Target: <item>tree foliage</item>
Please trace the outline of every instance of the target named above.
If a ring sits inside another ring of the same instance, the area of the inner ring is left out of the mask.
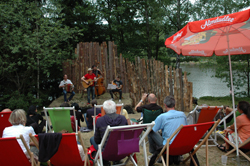
[[[60,8],[52,9],[48,6],[46,7],[42,6],[37,2],[27,2],[20,0],[12,0],[7,2],[1,2],[0,7],[1,11],[0,16],[0,22],[1,26],[0,33],[0,48],[1,52],[0,63],[0,79],[1,85],[0,99],[4,107],[16,108],[17,104],[15,103],[27,103],[23,105],[26,107],[30,104],[38,104],[48,99],[49,91],[55,87],[45,87],[51,80],[58,81],[58,76],[61,76],[61,68],[62,62],[68,58],[71,58],[73,54],[73,48],[69,46],[68,39],[76,40],[71,34],[78,32],[74,29],[62,24],[59,13],[60,13]],[[44,96],[39,100],[34,100],[38,90],[37,85],[37,77],[40,77],[39,85],[41,86],[41,96]],[[65,46],[63,48],[57,47],[61,45]],[[20,102],[11,102],[14,100],[19,101]],[[39,68],[40,74],[38,75],[38,70]]]

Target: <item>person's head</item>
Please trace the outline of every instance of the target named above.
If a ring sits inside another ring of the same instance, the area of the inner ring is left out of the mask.
[[[26,123],[26,119],[27,121],[25,113],[26,112],[22,109],[15,109],[11,114],[9,118],[9,122],[13,125],[20,125],[18,124],[25,125]]]
[[[118,74],[116,77],[117,82],[118,81],[120,81],[120,76]]]
[[[92,106],[93,108],[95,104],[96,106],[97,104],[97,100],[95,99],[90,102],[90,103]]]
[[[12,111],[8,108],[4,109],[0,112],[10,112]]]
[[[148,95],[148,102],[151,103],[156,103],[157,101],[157,96],[156,98],[155,94],[151,93]]]
[[[27,114],[30,115],[35,115],[37,111],[37,110],[36,106],[32,105],[31,105],[28,110]]]
[[[62,107],[69,107],[71,106],[67,103],[63,103],[59,106]]]
[[[79,110],[79,106],[78,103],[72,103],[71,106],[72,108],[74,105],[75,109],[75,110]]]
[[[92,70],[97,70],[97,69],[96,65],[93,65],[92,68]]]
[[[169,108],[170,109],[175,107],[175,100],[173,96],[168,96],[164,99],[164,103],[168,112]]]
[[[247,101],[239,101],[238,104],[237,108],[240,113],[243,113],[247,115],[248,111],[248,108],[250,105]]]
[[[88,74],[90,74],[91,75],[93,71],[92,70],[91,68],[88,68]]]
[[[67,75],[65,74],[63,78],[65,80],[67,80]]]
[[[106,113],[107,114],[111,114],[116,112],[116,106],[115,102],[111,100],[108,100],[103,103],[103,108]]]

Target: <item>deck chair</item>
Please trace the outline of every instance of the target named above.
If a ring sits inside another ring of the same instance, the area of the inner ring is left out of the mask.
[[[36,162],[35,162],[33,154],[28,147],[22,135],[19,136],[21,137],[14,137],[4,138],[0,138],[0,145],[1,149],[0,154],[0,163],[1,165],[10,166],[14,166],[18,165],[25,166],[36,166]],[[30,156],[30,161],[32,162],[29,162],[29,160],[24,153],[19,144],[17,140],[17,139],[21,139],[21,140],[25,147],[27,151],[29,156]]]
[[[63,107],[47,108],[43,107],[47,122],[46,125],[46,130],[47,132],[47,127],[49,127],[49,131],[52,132],[52,130],[51,125],[52,125],[54,132],[58,132],[64,130],[66,130],[70,132],[70,133],[73,132],[71,125],[70,112],[70,110],[74,110],[73,111],[75,122],[76,134],[78,129],[77,122],[77,121],[75,113],[75,108],[73,107]],[[52,124],[47,124],[50,122],[48,117],[48,113],[49,113],[50,119]]]
[[[12,126],[12,125],[9,121],[10,114],[13,112],[0,112],[0,139],[2,136],[3,130],[7,127]]]
[[[223,106],[196,106],[194,110],[190,112],[187,116],[187,120],[188,124],[196,124],[210,122],[214,121],[216,116],[219,112],[220,109],[223,109]],[[208,141],[212,141],[213,143],[214,144],[208,146],[215,146],[219,144],[217,142],[216,127],[213,132],[214,132],[213,135],[215,136],[210,135],[210,139],[209,137]]]
[[[96,108],[101,108],[101,116],[104,116],[106,113],[103,108],[103,105],[94,105],[94,110],[93,125],[93,129],[95,132],[95,125],[96,121],[95,123],[96,112]],[[117,109],[116,113],[118,114],[121,114],[121,112],[123,109],[123,103],[121,104],[116,104],[116,111]]]
[[[239,144],[238,149],[240,154],[243,156],[250,162],[250,158],[241,150],[250,150],[250,138],[249,138],[246,140],[241,144]],[[236,152],[236,146],[235,144],[231,142],[221,134],[217,133],[220,137],[224,139],[224,141],[231,145],[231,146],[234,148],[225,154],[227,156],[234,152],[235,150]]]
[[[133,164],[137,166],[137,164],[133,158],[134,157],[132,157],[135,152],[139,152],[139,146],[143,144],[143,148],[145,165],[146,166],[148,165],[146,148],[145,139],[148,134],[151,130],[154,125],[154,122],[146,124],[130,125],[112,127],[108,126],[103,137],[101,142],[98,146],[98,150],[95,158],[94,161],[99,166],[103,166],[103,158],[104,160],[113,161],[117,161],[122,159],[126,157],[128,157],[123,164],[118,164],[121,165],[125,165],[127,164],[129,160],[131,160]],[[147,129],[143,135],[142,135],[140,139],[139,137],[145,127]]]
[[[76,166],[86,166],[86,165],[90,166],[90,162],[87,154],[87,150],[84,145],[84,144],[80,131],[77,132],[79,133],[66,133],[62,134],[62,138],[58,150],[54,156],[50,159],[50,163],[54,166],[67,166],[71,165]],[[77,145],[76,136],[78,136],[80,142],[85,154],[85,159],[83,162],[81,159]],[[38,149],[39,149],[38,136],[34,136],[30,134],[31,135],[29,135],[31,139],[35,144]]]
[[[169,139],[167,139],[167,142],[159,154],[155,161],[156,161],[161,157],[164,166],[166,165],[168,166],[169,164],[169,155],[177,156],[178,155],[182,155],[187,153],[190,155],[182,162],[184,163],[191,157],[196,166],[196,163],[193,157],[193,156],[202,145],[206,142],[206,165],[208,165],[208,139],[212,132],[217,126],[220,120],[219,120],[215,122],[200,123],[198,124],[188,125],[184,126],[182,125],[171,135]],[[212,125],[214,125],[211,130],[210,130],[206,136],[194,150],[191,154],[191,151],[199,141],[200,139]],[[166,150],[166,163],[163,157],[163,154]],[[175,135],[176,136],[171,144],[168,143],[172,140],[172,139]]]
[[[154,111],[143,108],[143,123],[150,123],[156,119],[158,115],[159,116],[163,111],[162,109],[154,110]]]

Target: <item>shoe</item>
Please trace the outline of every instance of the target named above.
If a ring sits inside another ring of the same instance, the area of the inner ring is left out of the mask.
[[[118,101],[121,102],[121,100]]]
[[[218,149],[222,151],[223,152],[228,152],[228,151],[225,146],[224,147],[221,143],[221,145],[217,145]]]

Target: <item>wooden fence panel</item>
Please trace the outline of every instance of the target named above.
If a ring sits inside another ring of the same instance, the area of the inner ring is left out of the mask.
[[[75,53],[78,57],[74,60],[68,60],[63,63],[63,73],[68,75],[69,79],[71,79],[75,86],[75,91],[82,91],[83,89],[80,78],[87,73],[87,69],[93,65],[99,63],[98,67],[103,73],[104,79],[104,83],[105,87],[119,74],[123,83],[123,93],[128,93],[133,102],[133,106],[138,103],[141,98],[142,93],[153,93],[157,96],[158,100],[158,104],[164,107],[163,101],[166,96],[170,95],[174,96],[176,103],[176,110],[188,111],[192,110],[192,83],[188,81],[186,71],[183,77],[181,68],[176,70],[170,66],[165,65],[161,62],[154,59],[149,59],[145,60],[135,56],[135,62],[133,63],[128,60],[123,58],[121,54],[117,55],[117,47],[114,42],[108,41],[108,47],[106,42],[102,42],[100,46],[96,41],[95,43],[81,42],[77,44],[77,48],[75,49]]]

